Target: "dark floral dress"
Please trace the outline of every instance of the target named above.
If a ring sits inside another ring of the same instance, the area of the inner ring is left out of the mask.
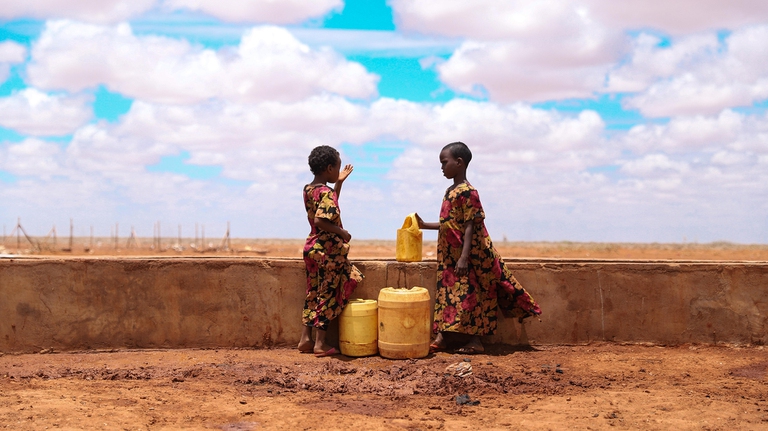
[[[318,229],[315,225],[314,218],[323,218],[338,226],[342,226],[336,193],[325,184],[315,185],[309,184],[304,187],[303,196],[311,231],[305,242],[303,253],[307,277],[306,295],[302,317],[303,324],[323,330],[327,329],[328,323],[340,315],[354,290],[363,278],[362,273],[347,260],[349,244],[344,242],[338,235]]]
[[[441,208],[437,249],[438,266],[435,309],[433,330],[464,333],[474,335],[489,335],[495,333],[497,326],[497,310],[501,309],[505,316],[523,318],[541,314],[540,308],[511,273],[494,247],[484,224],[485,215],[476,188],[465,182],[447,190]],[[464,225],[472,219],[474,223],[467,275],[458,278],[455,271],[464,244]]]

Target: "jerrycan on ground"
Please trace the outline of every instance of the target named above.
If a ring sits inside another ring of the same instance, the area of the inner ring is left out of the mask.
[[[342,354],[353,357],[358,357],[374,355],[378,352],[378,344],[377,346],[378,334],[377,324],[378,322],[377,301],[368,299],[351,299],[345,307],[339,318],[339,345]]]
[[[392,359],[425,358],[429,353],[432,321],[429,292],[424,287],[414,287],[410,289],[386,287],[379,292],[378,301],[378,342],[379,352],[382,357]]]
[[[422,240],[423,236],[418,224],[415,213],[410,213],[405,219],[402,228],[397,230],[396,253],[396,260],[402,262],[418,262],[422,260]]]

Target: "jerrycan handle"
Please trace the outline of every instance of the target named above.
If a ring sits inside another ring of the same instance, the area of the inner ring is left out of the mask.
[[[410,213],[405,219],[403,225],[401,229],[408,230],[414,232],[419,232],[420,230],[418,226],[418,221],[417,221],[415,213]]]

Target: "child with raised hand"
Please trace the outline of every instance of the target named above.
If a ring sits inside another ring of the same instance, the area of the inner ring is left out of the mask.
[[[333,147],[323,145],[313,149],[308,158],[310,169],[314,176],[313,182],[304,186],[303,197],[311,231],[306,240],[303,252],[307,278],[306,295],[302,316],[303,328],[298,348],[303,353],[313,352],[318,357],[340,354],[339,350],[326,344],[326,331],[329,323],[341,314],[355,288],[363,279],[362,273],[348,261],[349,243],[351,236],[342,226],[338,201],[343,182],[353,170],[353,166],[349,164],[342,169],[340,155]],[[317,331],[314,343],[311,337],[313,327]],[[335,184],[333,189],[327,186],[329,182]]]
[[[447,189],[442,203],[439,223],[426,223],[416,214],[419,228],[439,230],[437,246],[437,281],[433,328],[437,335],[430,347],[432,351],[446,350],[451,342],[459,342],[461,346],[456,352],[466,354],[479,353],[485,351],[480,336],[495,334],[497,327],[497,309],[501,309],[505,316],[514,316],[521,320],[527,317],[541,314],[541,309],[510,272],[494,247],[484,224],[485,215],[477,191],[466,179],[466,171],[473,154],[463,142],[455,142],[445,146],[439,155],[444,177],[453,180],[453,184]]]

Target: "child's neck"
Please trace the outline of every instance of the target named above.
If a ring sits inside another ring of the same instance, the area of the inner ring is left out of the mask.
[[[318,185],[321,184],[327,185],[327,179],[322,175],[315,175],[314,180],[313,178],[312,184]]]
[[[466,178],[466,173],[464,172],[460,172],[462,173],[458,173],[453,179],[454,181],[453,185],[456,186],[462,183],[467,181]]]

